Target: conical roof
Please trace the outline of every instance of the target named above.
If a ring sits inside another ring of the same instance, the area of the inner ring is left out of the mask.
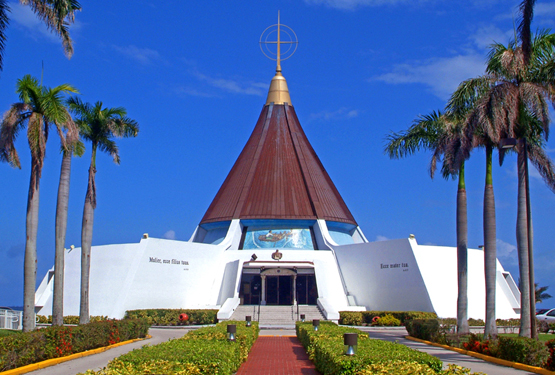
[[[300,124],[294,109],[289,103],[276,104],[272,102],[264,106],[254,130],[244,148],[202,219],[201,224],[238,219],[321,219],[357,225],[356,222],[309,142]]]

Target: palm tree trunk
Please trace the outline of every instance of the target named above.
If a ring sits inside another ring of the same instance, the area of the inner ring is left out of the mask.
[[[484,337],[497,337],[496,316],[495,310],[496,294],[496,264],[497,260],[496,255],[496,228],[495,203],[492,179],[492,159],[493,149],[491,145],[486,145],[486,181],[484,195],[484,210],[483,215],[484,237],[484,261],[485,273],[486,295],[486,316]]]
[[[456,219],[457,229],[457,262],[458,284],[457,313],[457,331],[460,335],[469,333],[468,318],[468,290],[467,285],[468,281],[467,270],[468,266],[467,243],[467,199],[465,186],[464,167],[463,163],[459,171],[459,180],[457,196],[457,215]]]
[[[528,242],[527,228],[526,189],[526,175],[525,171],[527,160],[524,151],[524,145],[522,140],[519,140],[518,159],[518,196],[517,219],[516,231],[519,267],[521,302],[520,306],[521,310],[520,329],[519,335],[523,337],[531,337],[531,323],[530,300],[530,284]]]
[[[52,324],[58,326],[63,325],[63,296],[64,274],[64,249],[66,236],[69,196],[72,151],[64,151],[62,161],[59,185],[57,201],[55,231],[55,259],[54,278],[53,301],[53,307]]]
[[[89,291],[90,269],[90,260],[92,240],[94,215],[96,197],[95,186],[95,175],[96,171],[95,164],[96,147],[93,145],[91,164],[89,171],[88,185],[85,202],[82,224],[82,229],[81,244],[82,248],[81,261],[81,283],[80,306],[80,316],[79,320],[80,324],[84,324],[89,323],[90,319],[89,306]]]
[[[26,221],[26,244],[24,260],[24,293],[23,332],[31,331],[35,329],[35,296],[37,263],[37,251],[36,249],[37,243],[39,198],[40,166],[36,159],[33,157],[28,199]]]

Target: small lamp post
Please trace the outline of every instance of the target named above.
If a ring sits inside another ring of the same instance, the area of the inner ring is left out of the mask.
[[[305,322],[305,314],[300,314],[300,318],[301,322]]]
[[[232,324],[228,325],[227,326],[227,332],[228,340],[231,341],[235,342],[236,340],[236,325],[230,325]]]
[[[350,356],[356,355],[357,347],[358,334],[356,333],[345,333],[344,336],[344,354]]]
[[[319,326],[320,322],[319,319],[314,319],[313,322],[314,331],[318,331]]]
[[[251,327],[251,320],[252,320],[251,316],[246,316],[246,325],[247,327]]]

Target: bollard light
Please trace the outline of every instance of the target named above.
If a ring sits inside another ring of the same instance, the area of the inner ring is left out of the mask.
[[[305,322],[305,314],[300,314],[300,318],[301,322]]]
[[[227,336],[229,341],[236,341],[236,325],[230,325],[232,324],[228,325],[227,326]]]
[[[246,316],[246,325],[247,327],[251,327],[251,318],[252,320],[251,316]]]
[[[357,347],[358,334],[356,333],[345,333],[344,336],[344,354],[350,356],[356,355]]]
[[[318,331],[319,326],[320,322],[319,319],[314,319],[313,322],[314,331]]]

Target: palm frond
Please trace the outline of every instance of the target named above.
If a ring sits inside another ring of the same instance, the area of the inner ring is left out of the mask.
[[[531,142],[527,142],[528,150],[528,158],[534,165],[542,177],[544,181],[551,190],[555,193],[555,167],[552,160],[546,153],[543,147],[539,147],[538,145]]]
[[[5,47],[6,39],[6,30],[9,23],[8,13],[10,12],[10,8],[5,0],[0,0],[0,72],[3,68],[3,56]]]
[[[12,105],[10,109],[4,114],[1,126],[0,127],[0,161],[7,162],[14,167],[21,168],[21,166],[18,154],[15,148],[15,141],[19,132],[23,129],[25,120],[26,118],[24,114],[27,110],[27,105],[21,103],[17,103]]]

